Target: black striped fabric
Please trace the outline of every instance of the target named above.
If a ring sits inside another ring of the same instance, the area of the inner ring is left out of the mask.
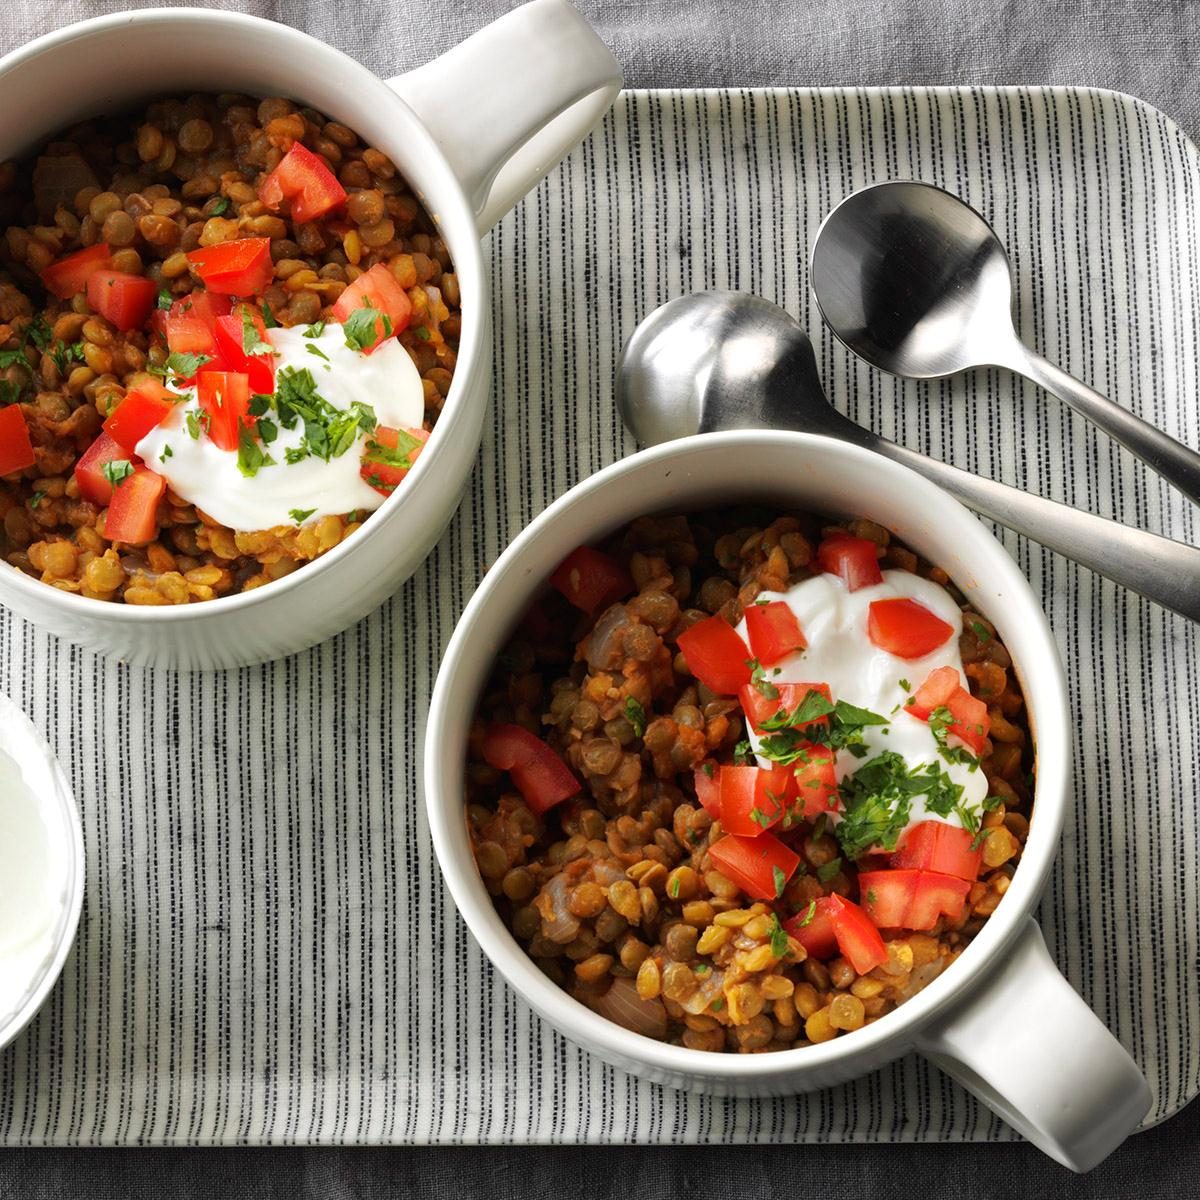
[[[208,676],[134,670],[96,659],[0,611],[0,687],[28,712],[59,753],[83,808],[89,860],[86,904],[76,949],[42,1014],[0,1058],[0,1137],[6,1143],[958,1141],[1016,1136],[958,1087],[913,1057],[842,1088],[797,1098],[751,1101],[678,1094],[616,1072],[559,1037],[497,980],[448,901],[428,840],[419,784],[424,719],[440,652],[472,588],[511,536],[573,483],[634,448],[615,419],[611,390],[616,353],[641,316],[669,297],[700,288],[745,288],[784,304],[814,335],[824,379],[839,408],[888,437],[977,472],[1188,541],[1200,538],[1195,514],[1155,478],[1039,390],[996,371],[932,385],[903,385],[857,364],[822,331],[804,277],[807,246],[823,214],[848,191],[885,177],[919,177],[962,194],[991,220],[1013,254],[1022,334],[1051,358],[1194,446],[1200,443],[1197,340],[1200,175],[1196,150],[1161,113],[1119,95],[1083,90],[895,90],[629,92],[593,136],[496,229],[486,249],[495,286],[495,390],[481,457],[461,510],[426,566],[378,613],[313,651],[262,667]],[[1200,756],[1200,669],[1194,628],[1026,541],[1002,534],[1050,614],[1069,673],[1077,728],[1074,807],[1040,917],[1056,961],[1148,1073],[1159,1121],[1200,1091],[1200,825],[1194,776]]]

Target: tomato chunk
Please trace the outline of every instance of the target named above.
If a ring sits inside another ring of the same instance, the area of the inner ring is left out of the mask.
[[[165,491],[166,479],[140,464],[114,487],[104,524],[104,534],[110,540],[140,545],[153,540],[157,533],[157,515],[158,503]]]
[[[947,732],[956,736],[977,756],[983,753],[990,728],[990,717],[985,703],[972,695],[960,682],[960,676],[955,668],[947,666],[935,669],[914,695],[911,703],[905,706],[905,711],[917,719],[927,721],[934,712],[943,707],[949,714]]]
[[[828,747],[811,745],[806,748],[805,757],[794,764],[795,791],[795,802],[793,810],[785,821],[785,828],[796,823],[801,819],[811,820],[828,811],[840,808],[840,797],[836,776],[834,752]]]
[[[107,432],[102,431],[75,464],[74,473],[81,496],[87,501],[102,508],[108,505],[113,493],[113,485],[103,473],[104,466],[117,461],[131,461],[134,457],[131,451],[115,441]]]
[[[781,820],[789,810],[795,793],[795,780],[790,770],[784,766],[763,769],[752,766],[726,766],[721,766],[719,777],[721,818],[723,827],[728,833],[748,837],[757,837]]]
[[[251,393],[269,395],[275,391],[275,353],[271,347],[264,320],[259,310],[248,304],[239,304],[227,315],[215,317],[214,336],[217,354],[224,369],[247,375]]]
[[[906,659],[916,659],[924,657],[946,642],[953,633],[953,628],[925,606],[909,598],[899,597],[873,601],[869,606],[868,619],[868,636],[873,644],[898,657]]]
[[[932,929],[943,916],[953,923],[961,918],[971,885],[968,881],[948,875],[927,871],[918,871],[912,898],[905,920],[905,927],[915,931],[926,931]]]
[[[910,703],[904,705],[904,711],[921,720],[927,720],[932,711],[947,704],[951,696],[961,685],[961,678],[956,668],[949,666],[943,666],[934,669],[913,695]]]
[[[378,425],[366,441],[360,467],[360,476],[374,489],[384,495],[390,495],[411,470],[431,433],[421,427],[400,430]]]
[[[608,606],[634,590],[633,580],[624,567],[612,557],[589,546],[581,546],[569,554],[550,576],[550,582],[572,605],[591,615]]]
[[[270,254],[270,239],[265,237],[254,237],[234,240],[196,249],[187,254],[188,261],[196,268],[208,291],[227,295],[252,296],[264,291],[273,278],[274,269]]]
[[[932,929],[943,915],[955,921],[961,916],[971,884],[967,881],[953,876],[930,871],[913,869],[896,869],[861,873],[858,878],[864,911],[878,927],[924,931]]]
[[[834,931],[840,952],[850,963],[856,973],[862,975],[885,963],[888,957],[887,949],[876,927],[860,906],[837,895],[828,897]]]
[[[721,800],[719,768],[715,763],[708,761],[695,769],[694,784],[697,797],[703,808],[716,820],[721,818]]]
[[[148,380],[131,389],[113,412],[103,424],[102,428],[120,445],[135,446],[151,430],[159,425],[171,412],[181,397],[169,391],[157,381]]]
[[[216,318],[230,314],[232,307],[232,302],[229,296],[198,289],[174,301],[168,313],[169,317],[189,317],[201,320],[210,330],[214,330]]]
[[[87,279],[87,296],[90,307],[122,332],[142,328],[155,304],[158,290],[153,280],[140,276],[101,268],[92,272]]]
[[[379,313],[375,323],[375,338],[364,349],[368,353],[389,337],[403,331],[408,326],[412,312],[412,302],[389,268],[383,264],[376,264],[350,284],[341,294],[332,308],[333,317],[344,326],[355,311],[367,307]]]
[[[811,911],[807,909],[790,918],[784,924],[785,931],[805,948],[809,957],[821,960],[827,960],[834,957],[839,950],[833,925],[832,898],[821,896],[811,903]]]
[[[168,314],[162,321],[168,349],[174,353],[202,355],[214,359],[218,351],[213,329],[204,321],[198,317],[190,316],[172,316]]]
[[[977,880],[981,863],[982,847],[971,848],[975,837],[967,830],[938,820],[927,820],[915,824],[902,835],[890,859],[892,867],[920,869],[953,876],[969,881]]]
[[[202,372],[198,377],[197,390],[200,407],[207,415],[207,435],[218,448],[229,451],[237,451],[239,444],[240,432],[249,419],[250,390],[247,375],[220,371]]]
[[[496,724],[486,729],[482,744],[482,753],[486,762],[495,769],[506,771],[532,811],[539,816],[555,805],[579,793],[580,785],[574,775],[554,750],[531,732],[516,724]]]
[[[752,655],[764,666],[770,666],[791,654],[807,647],[807,642],[797,618],[789,605],[781,601],[774,601],[766,604],[751,604],[745,611],[748,638]]]
[[[751,669],[748,663],[749,651],[733,627],[720,616],[711,616],[692,626],[678,637],[678,646],[684,655],[689,669],[695,677],[717,694],[729,695],[736,694],[742,686],[751,683]]]
[[[44,268],[39,276],[48,291],[60,300],[66,300],[85,290],[92,273],[111,266],[111,251],[109,245],[101,243],[72,253]]]
[[[719,871],[751,898],[762,900],[777,899],[799,864],[799,857],[773,834],[768,832],[754,838],[727,834],[708,849],[710,858]]]
[[[748,683],[739,689],[739,698],[746,715],[755,730],[761,732],[764,723],[779,712],[792,713],[804,702],[810,692],[816,692],[832,704],[831,693],[828,683],[781,683],[772,685],[779,694],[775,697],[764,696],[757,686]],[[820,716],[800,723],[794,728],[804,728],[814,725],[829,725],[828,716]]]
[[[875,542],[845,534],[834,534],[822,540],[817,550],[816,561],[822,571],[837,575],[842,579],[849,591],[853,591],[882,582],[882,575],[878,561],[878,548]]]
[[[23,410],[19,404],[11,403],[0,410],[0,476],[8,475],[34,465],[36,460]]]
[[[290,200],[290,216],[295,223],[310,223],[345,203],[347,193],[323,159],[297,141],[276,167],[263,181],[259,189],[259,199],[270,209],[277,212],[285,200]]]

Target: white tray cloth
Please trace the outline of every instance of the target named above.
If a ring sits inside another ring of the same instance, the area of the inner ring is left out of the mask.
[[[1022,332],[1053,359],[1194,446],[1199,443],[1196,351],[1200,176],[1196,150],[1162,114],[1126,97],[1083,90],[974,90],[628,93],[597,133],[496,229],[490,245],[497,329],[493,418],[463,508],[427,565],[383,610],[316,650],[269,666],[205,677],[136,671],[92,658],[0,611],[0,682],[56,746],[84,810],[89,886],[76,952],[40,1018],[0,1059],[0,1141],[14,1143],[839,1141],[1007,1139],[1016,1135],[935,1070],[911,1058],[846,1087],[806,1097],[750,1102],[677,1094],[615,1072],[558,1037],[497,981],[447,900],[428,840],[418,781],[425,712],[440,650],[480,573],[528,520],[576,481],[633,448],[616,421],[610,392],[616,353],[638,319],[661,301],[691,289],[735,287],[760,293],[797,313],[815,339],[826,386],[841,408],[878,431],[961,466],[1193,542],[1200,528],[1180,499],[1055,401],[999,372],[934,385],[902,385],[856,364],[823,333],[806,290],[805,250],[823,214],[846,192],[885,177],[918,177],[957,191],[992,219],[1016,262]],[[1075,808],[1040,916],[1055,959],[1147,1072],[1159,1121],[1200,1091],[1200,877],[1195,772],[1200,756],[1200,668],[1194,627],[1010,534],[1003,536],[1047,608],[1069,670],[1077,724]]]

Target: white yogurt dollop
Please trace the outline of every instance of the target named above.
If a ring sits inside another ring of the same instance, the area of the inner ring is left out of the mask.
[[[137,443],[136,452],[150,468],[165,478],[174,492],[222,524],[236,531],[252,531],[319,520],[322,516],[376,510],[386,498],[360,477],[360,465],[367,434],[363,433],[345,453],[326,461],[311,455],[289,465],[285,459],[286,450],[299,448],[304,435],[302,421],[290,430],[281,427],[275,440],[262,448],[276,461],[248,477],[239,469],[237,453],[220,449],[202,432],[194,438],[188,428],[189,412],[194,422],[201,412],[195,387],[165,420]],[[343,326],[330,322],[317,337],[305,336],[304,327],[268,329],[267,336],[275,351],[276,379],[286,369],[311,371],[318,393],[332,406],[345,412],[357,401],[371,406],[380,425],[402,429],[420,427],[424,413],[423,385],[418,372],[404,347],[392,337],[368,355],[346,345]],[[296,513],[308,514],[297,523]]]
[[[935,668],[949,666],[956,669],[967,686],[958,645],[962,629],[962,612],[951,596],[938,584],[903,570],[886,570],[881,583],[850,592],[835,575],[822,574],[800,582],[785,593],[761,592],[758,600],[785,602],[796,616],[809,646],[766,669],[771,683],[828,683],[834,701],[842,700],[889,719],[886,725],[864,726],[862,733],[869,754],[860,759],[843,748],[835,757],[839,783],[876,755],[888,750],[901,755],[910,769],[934,763],[963,789],[961,802],[966,810],[979,814],[989,787],[982,771],[965,763],[945,761],[928,723],[905,712],[905,702]],[[939,648],[919,659],[902,659],[873,644],[868,637],[868,609],[873,601],[898,597],[913,598],[951,626],[953,633]],[[963,823],[956,811],[944,816],[926,810],[926,796],[913,796],[907,827],[932,818],[962,827]],[[749,644],[744,618],[737,628],[744,641]],[[750,731],[751,745],[757,749],[758,737]],[[770,767],[769,761],[759,757],[759,766]],[[837,822],[838,814],[830,812],[830,822]]]

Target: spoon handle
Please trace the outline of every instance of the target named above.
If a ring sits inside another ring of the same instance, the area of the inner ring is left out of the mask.
[[[1067,404],[1119,442],[1195,503],[1200,504],[1200,454],[1081,382],[1051,362],[1022,347],[1024,354],[1016,369]]]
[[[944,488],[973,510],[1032,539],[1131,590],[1191,620],[1200,622],[1200,549],[1070,507],[966,472],[879,437],[870,441],[872,449],[906,465]]]

